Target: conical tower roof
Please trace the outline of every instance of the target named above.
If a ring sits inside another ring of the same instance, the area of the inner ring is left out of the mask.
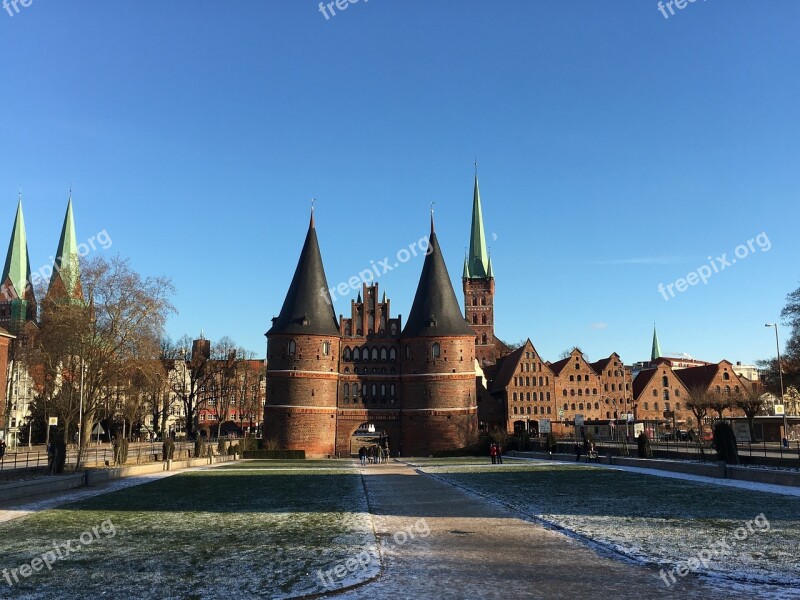
[[[294,275],[279,315],[273,319],[273,324],[266,335],[281,334],[293,334],[339,336],[339,329],[329,293],[312,212],[309,228]]]
[[[655,361],[657,359],[661,357],[661,351],[656,329],[654,324],[653,338],[651,354],[651,361]]]
[[[477,173],[475,173],[471,232],[468,260],[468,270],[465,266],[465,277],[473,279],[484,279],[491,278],[488,253],[487,248],[483,220],[478,178]]]
[[[402,335],[408,337],[476,336],[467,323],[462,314],[445,264],[433,225],[431,220],[431,233],[429,239],[430,250],[426,256],[413,304]]]
[[[70,195],[58,247],[55,256],[53,273],[51,277],[49,292],[55,292],[58,280],[63,285],[63,294],[72,299],[82,300],[82,291],[80,281],[79,251],[75,229],[72,200]],[[59,288],[58,292],[62,292]]]
[[[32,287],[30,287],[31,273],[26,234],[21,198],[20,198],[12,231],[6,259],[2,275],[2,291],[0,299],[5,301],[17,298],[34,300]]]

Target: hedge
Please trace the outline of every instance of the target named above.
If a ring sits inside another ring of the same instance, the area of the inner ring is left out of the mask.
[[[256,450],[254,451],[247,451],[243,452],[242,459],[260,459],[264,460],[279,459],[298,459],[302,460],[306,459],[304,450]]]

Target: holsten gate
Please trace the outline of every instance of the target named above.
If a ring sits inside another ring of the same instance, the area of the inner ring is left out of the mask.
[[[476,360],[494,340],[470,327],[460,310],[431,219],[429,246],[407,323],[390,314],[390,302],[385,295],[379,299],[378,285],[364,285],[356,300],[351,301],[351,316],[337,318],[331,303],[312,211],[310,224],[295,272],[282,307],[268,332],[264,438],[277,441],[282,449],[305,450],[308,456],[349,455],[351,435],[364,423],[373,423],[387,433],[391,454],[420,455],[467,446],[476,440],[478,427],[476,388]],[[481,218],[476,177],[473,213],[473,242],[464,272],[480,270],[490,301],[483,300],[482,309],[490,314],[494,287],[481,224],[476,238],[475,217]],[[477,283],[470,281],[472,292]],[[481,326],[489,325],[484,317]]]

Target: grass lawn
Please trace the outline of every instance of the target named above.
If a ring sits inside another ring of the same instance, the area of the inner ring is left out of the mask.
[[[667,571],[707,549],[714,553],[707,566],[697,570],[707,575],[738,581],[800,586],[800,498],[606,469],[541,462],[524,464],[520,461],[509,461],[503,466],[486,464],[479,459],[454,461],[425,459],[417,462],[422,470],[477,493],[506,503],[527,516],[533,516],[576,533],[638,561],[659,566]],[[763,520],[751,524],[752,532],[739,530],[762,513],[768,521],[768,531]]]
[[[20,568],[53,549],[54,542],[73,540],[72,547],[81,549],[23,579],[11,586],[0,574],[0,598],[46,599],[115,597],[148,598],[231,598],[255,596],[277,598],[321,592],[325,589],[316,574],[317,569],[327,569],[376,544],[360,477],[349,461],[246,461],[208,470],[189,472],[0,524],[0,569]],[[348,584],[377,574],[377,564],[355,573]],[[92,543],[85,545],[78,538],[95,527],[99,530],[84,537]]]

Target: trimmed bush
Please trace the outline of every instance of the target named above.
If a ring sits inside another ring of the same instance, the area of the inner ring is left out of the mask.
[[[244,451],[242,458],[247,459],[260,459],[264,460],[279,459],[296,459],[305,460],[305,450],[257,450],[255,451]]]
[[[717,421],[714,427],[713,436],[713,445],[719,459],[729,464],[739,464],[738,449],[735,434],[733,429],[728,422],[721,421]]]
[[[637,452],[638,457],[644,459],[648,459],[652,458],[652,451],[649,438],[646,433],[642,432],[637,439]]]

